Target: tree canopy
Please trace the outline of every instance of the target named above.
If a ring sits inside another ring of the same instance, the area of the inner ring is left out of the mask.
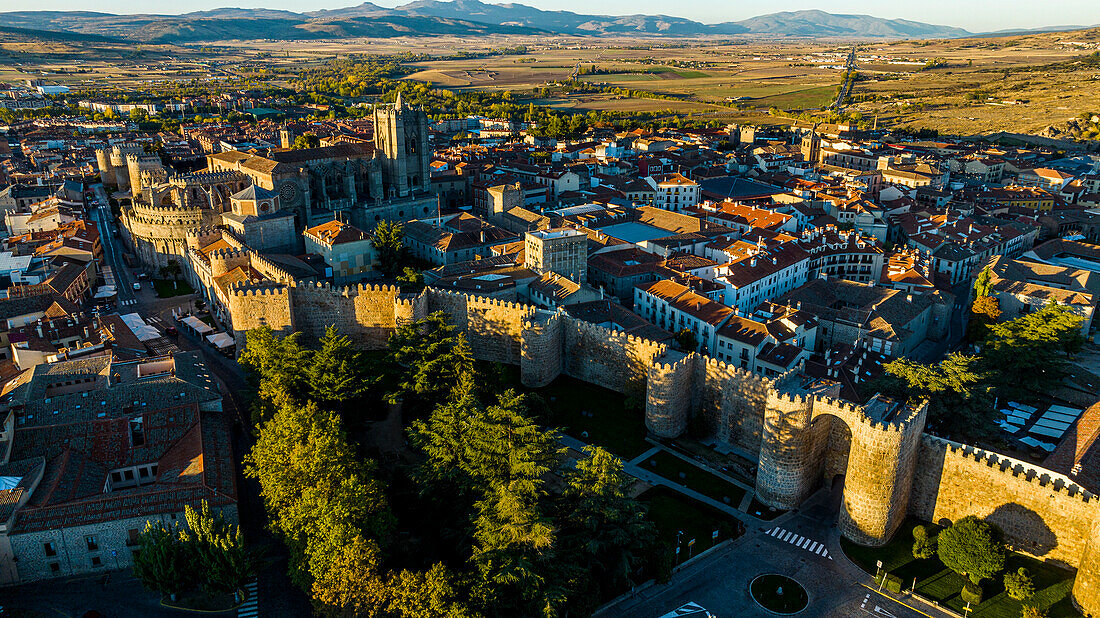
[[[991,577],[999,573],[1005,568],[1006,550],[999,530],[991,524],[974,516],[966,516],[939,533],[937,540],[937,554],[944,565],[958,573],[968,577],[975,585],[983,579]]]
[[[260,426],[258,439],[246,461],[246,476],[259,479],[271,527],[289,546],[291,580],[310,593],[319,610],[328,615],[413,616],[487,616],[588,614],[612,593],[627,589],[645,557],[654,555],[655,533],[642,505],[627,494],[631,479],[623,472],[622,462],[603,449],[589,448],[573,468],[566,464],[556,431],[541,426],[533,413],[540,400],[510,389],[502,371],[478,369],[465,338],[440,312],[398,327],[391,337],[383,360],[368,368],[350,340],[330,328],[313,349],[303,348],[298,335],[283,337],[261,330],[250,332],[245,358],[269,414]],[[360,401],[363,375],[373,375],[407,411],[409,448],[399,462],[382,466],[362,456],[345,428],[341,402]]]

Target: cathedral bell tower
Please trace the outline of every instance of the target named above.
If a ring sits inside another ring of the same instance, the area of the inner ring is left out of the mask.
[[[428,118],[422,109],[405,105],[400,91],[393,106],[382,107],[376,106],[374,112],[374,145],[382,160],[383,184],[383,197],[387,199],[406,197],[415,191],[428,191],[430,186],[429,165],[430,154],[428,143]]]

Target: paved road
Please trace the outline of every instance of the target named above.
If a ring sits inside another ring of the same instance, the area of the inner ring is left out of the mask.
[[[946,614],[932,608],[916,610],[867,588],[872,578],[846,559],[840,547],[838,531],[834,526],[840,495],[837,489],[830,493],[822,489],[803,507],[771,522],[762,522],[748,529],[745,535],[687,565],[675,575],[669,584],[646,589],[605,609],[598,615],[604,618],[622,616],[657,618],[688,603],[696,603],[718,618],[735,618],[773,615],[758,607],[748,594],[749,583],[759,574],[778,573],[791,577],[800,582],[809,592],[809,605],[799,617],[846,618],[862,616],[881,618],[949,618]]]
[[[97,206],[89,208],[90,215],[96,222],[104,255],[102,267],[105,280],[116,287],[118,309],[120,313],[127,313],[126,309],[141,300],[152,300],[156,295],[152,293],[151,284],[145,284],[140,292],[134,292],[133,285],[137,279],[123,261],[121,243],[112,233],[112,227],[116,226],[112,216],[107,196],[102,184],[95,184],[92,188],[96,196]]]

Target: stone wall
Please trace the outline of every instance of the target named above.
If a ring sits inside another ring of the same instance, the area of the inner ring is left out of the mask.
[[[281,284],[243,284],[235,287],[229,291],[227,308],[231,317],[231,326],[235,335],[237,350],[244,350],[248,330],[267,326],[281,335],[288,335],[295,331],[289,287]]]
[[[645,422],[648,430],[660,438],[674,438],[685,432],[691,413],[692,397],[684,395],[692,392],[691,384],[694,377],[695,353],[686,355],[680,352],[670,351],[649,367],[647,379],[647,388]]]
[[[600,326],[567,317],[564,327],[563,347],[566,352],[563,373],[581,380],[600,385],[620,393],[628,393],[633,389],[638,389],[639,394],[644,394],[645,382],[649,367],[656,358],[664,354],[667,349],[666,345],[605,328]]]
[[[1077,567],[1085,550],[1091,530],[1100,512],[1100,500],[1082,489],[1065,476],[1005,456],[930,436],[924,436],[918,454],[909,512],[917,518],[938,523],[953,521],[970,514],[981,517],[999,526],[1005,533],[1007,542],[1015,550],[1066,566]]]
[[[520,363],[522,384],[530,388],[535,388],[548,385],[561,374],[563,362],[563,323],[567,317],[563,314],[538,311],[524,324],[521,343],[522,358]]]
[[[240,349],[248,329],[266,325],[283,334],[299,330],[315,338],[331,323],[365,347],[381,348],[397,324],[441,311],[468,336],[475,358],[519,365],[524,385],[542,387],[563,374],[623,393],[646,396],[646,425],[656,436],[678,437],[697,414],[720,439],[759,457],[756,485],[758,499],[771,506],[794,509],[826,480],[844,475],[843,505],[838,524],[844,537],[867,546],[888,543],[907,514],[937,523],[976,514],[1003,528],[1013,548],[1059,564],[1082,568],[1073,592],[1079,606],[1100,616],[1100,548],[1086,548],[1088,538],[1099,536],[1097,498],[1080,490],[1066,477],[997,455],[923,435],[926,406],[895,411],[888,422],[879,422],[863,407],[820,395],[792,395],[799,388],[788,375],[771,381],[699,354],[670,353],[667,346],[527,305],[431,289],[412,295],[384,286],[337,287],[292,281],[288,284],[241,284],[230,291],[230,310]]]

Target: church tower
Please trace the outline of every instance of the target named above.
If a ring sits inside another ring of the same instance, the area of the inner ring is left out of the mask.
[[[399,91],[396,101],[392,107],[376,107],[374,111],[374,145],[382,160],[384,198],[407,197],[412,191],[426,191],[430,189],[428,131],[428,118],[422,109],[404,105],[402,95]]]

